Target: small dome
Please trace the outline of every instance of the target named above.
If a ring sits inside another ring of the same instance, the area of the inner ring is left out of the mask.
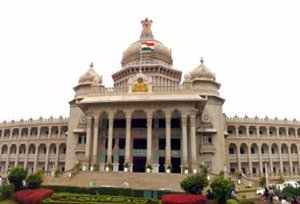
[[[87,72],[80,77],[79,82],[80,84],[85,83],[91,83],[102,84],[102,77],[97,74],[94,70],[93,67],[93,63],[91,63],[90,68]]]
[[[204,64],[204,61],[202,57],[200,61],[202,63],[196,68],[192,71],[191,76],[192,79],[200,78],[201,79],[207,79],[215,81],[215,74],[208,69]]]
[[[184,75],[185,80],[190,80],[191,78],[191,73],[189,72]]]

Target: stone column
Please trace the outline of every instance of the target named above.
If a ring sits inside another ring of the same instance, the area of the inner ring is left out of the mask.
[[[251,145],[249,149],[248,147],[248,157],[249,171],[249,176],[252,177],[253,176],[252,165],[252,158]]]
[[[7,150],[7,154],[5,167],[5,171],[8,171],[9,166],[10,154],[11,149],[10,151],[11,145],[7,145],[8,149]]]
[[[46,147],[46,151],[45,164],[45,168],[44,166],[45,170],[45,171],[49,171],[48,167],[49,165],[49,148],[50,150],[49,145],[47,145]]]
[[[171,113],[170,111],[166,111],[165,114],[166,131],[166,141],[165,158],[165,165],[167,166],[171,164]]]
[[[94,117],[94,129],[93,144],[93,152],[92,163],[94,164],[98,164],[98,140],[99,134],[98,136],[99,128],[99,117]]]
[[[24,146],[26,147],[26,151],[24,161],[24,169],[27,169],[28,165],[28,157],[29,149],[29,145],[26,145],[28,146]]]
[[[190,138],[191,146],[191,160],[193,168],[196,168],[197,157],[195,156],[197,155],[196,152],[196,135],[195,120],[196,116],[195,113],[192,113],[190,116],[190,131],[191,129],[190,133],[191,139]]]
[[[182,151],[183,149],[182,156],[182,165],[188,165],[188,155],[187,148],[188,150],[187,145],[188,147],[187,140],[187,115],[182,113],[181,117],[182,129]]]
[[[19,146],[21,145],[16,145],[16,154],[14,167],[16,168],[18,166],[19,156]]]
[[[87,133],[86,137],[85,154],[85,160],[84,164],[87,170],[89,169],[90,158],[91,146],[91,137],[92,121],[92,117],[88,116],[87,117]]]
[[[35,149],[35,156],[34,161],[33,172],[34,174],[37,170],[38,160],[38,148],[36,144]]]
[[[56,152],[55,165],[55,169],[58,170],[59,157],[60,151],[58,143],[56,145]]]
[[[293,165],[291,151],[291,147],[289,144],[288,148],[289,162],[290,175],[293,176],[294,174],[293,169]]]
[[[272,147],[273,146],[269,147],[269,164],[270,168],[269,173],[270,171],[270,176],[273,176],[274,172],[273,174],[273,168],[272,153]]]
[[[129,163],[130,161],[130,154],[131,138],[131,125],[132,115],[132,111],[129,111],[129,110],[125,112],[126,122],[126,132],[125,149],[125,163]]]
[[[237,163],[238,171],[241,171],[241,161],[240,148],[240,144],[237,144]]]
[[[107,164],[112,163],[112,150],[113,134],[113,128],[114,116],[114,112],[109,112],[108,116],[109,120],[108,138],[108,143],[107,158]]]
[[[153,160],[152,155],[152,110],[148,111],[147,112],[147,162],[148,164],[152,164]]]
[[[279,147],[279,160],[280,172],[284,174],[283,170],[283,166],[282,151],[282,145],[280,142]]]
[[[264,176],[263,173],[263,167],[262,156],[261,147],[263,146],[260,145],[258,149],[259,156],[258,154],[259,158],[259,165],[260,175],[258,176]]]

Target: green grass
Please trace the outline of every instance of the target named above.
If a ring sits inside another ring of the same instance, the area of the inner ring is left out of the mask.
[[[0,200],[0,204],[17,204],[17,203],[11,200],[2,200],[1,202]]]

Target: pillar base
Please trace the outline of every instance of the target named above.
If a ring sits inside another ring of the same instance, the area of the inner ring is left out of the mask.
[[[119,170],[119,163],[113,163],[113,172],[118,172]]]

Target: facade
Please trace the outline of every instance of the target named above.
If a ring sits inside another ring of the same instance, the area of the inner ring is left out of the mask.
[[[192,173],[198,171],[200,163],[208,166],[211,172],[218,173],[222,171],[234,173],[240,170],[246,175],[251,177],[260,176],[267,170],[272,177],[282,173],[289,175],[300,175],[300,157],[299,149],[300,133],[300,122],[294,121],[271,119],[226,117],[222,109],[225,100],[219,94],[220,83],[216,81],[215,74],[206,67],[202,58],[198,67],[185,75],[181,82],[182,72],[174,68],[170,49],[154,38],[151,29],[152,20],[144,19],[142,23],[143,28],[139,39],[128,47],[123,53],[120,70],[113,74],[114,87],[108,89],[102,82],[102,77],[96,73],[91,63],[89,70],[80,77],[78,85],[74,86],[75,96],[70,102],[70,114],[68,119],[58,118],[4,122],[0,123],[0,171],[5,172],[14,167],[20,166],[26,168],[31,172],[39,170],[52,170],[67,171],[73,168],[76,164],[81,163],[83,171],[94,170],[105,171],[108,167],[115,171],[121,171],[128,168],[132,172],[145,172],[147,166],[151,165],[153,173],[164,172],[171,166],[173,173],[181,173],[185,169],[189,169]]]

